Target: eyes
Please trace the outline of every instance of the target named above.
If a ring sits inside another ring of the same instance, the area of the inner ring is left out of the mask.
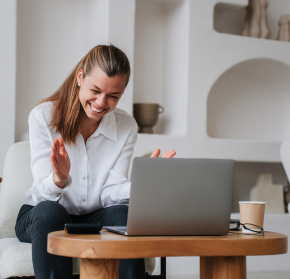
[[[118,97],[111,95],[109,95],[109,98],[116,99],[114,100],[118,99]],[[92,92],[94,92],[94,94],[99,94],[100,92],[96,90],[91,89]]]

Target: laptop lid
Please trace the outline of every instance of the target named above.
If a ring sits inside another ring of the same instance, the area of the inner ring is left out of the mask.
[[[232,204],[235,164],[235,160],[211,159],[149,158],[144,157],[138,158],[133,159],[132,175],[131,179],[132,183],[130,196],[127,229],[128,235],[223,235],[228,233]]]

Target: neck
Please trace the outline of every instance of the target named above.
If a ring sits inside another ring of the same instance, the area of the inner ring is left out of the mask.
[[[87,139],[95,132],[98,127],[100,123],[101,119],[99,121],[95,121],[89,118],[85,115],[85,116],[82,120],[80,129],[80,133],[83,137],[86,144]]]

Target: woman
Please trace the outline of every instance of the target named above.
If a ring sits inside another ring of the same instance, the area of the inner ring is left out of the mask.
[[[50,97],[44,100],[31,111],[29,118],[29,128],[31,152],[31,162],[34,179],[33,185],[25,195],[26,203],[21,207],[16,224],[16,235],[20,241],[32,243],[32,255],[35,274],[37,279],[55,278],[64,279],[72,277],[72,258],[56,256],[47,253],[47,234],[53,231],[63,230],[65,223],[96,223],[109,226],[119,226],[126,225],[127,221],[128,202],[130,194],[130,183],[127,178],[129,165],[137,135],[137,126],[135,120],[124,111],[116,108],[129,80],[130,74],[130,66],[126,55],[115,46],[103,46],[94,47],[77,65],[59,89]],[[120,260],[119,270],[121,278],[145,278],[144,259],[134,259],[132,260]],[[174,157],[175,152],[171,150],[162,157]],[[157,149],[151,157],[158,157],[161,150]]]

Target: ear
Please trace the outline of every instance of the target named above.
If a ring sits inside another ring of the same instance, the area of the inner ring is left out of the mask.
[[[79,86],[81,86],[82,81],[83,79],[82,80],[83,73],[83,69],[80,69],[79,73],[77,75],[77,81]]]

